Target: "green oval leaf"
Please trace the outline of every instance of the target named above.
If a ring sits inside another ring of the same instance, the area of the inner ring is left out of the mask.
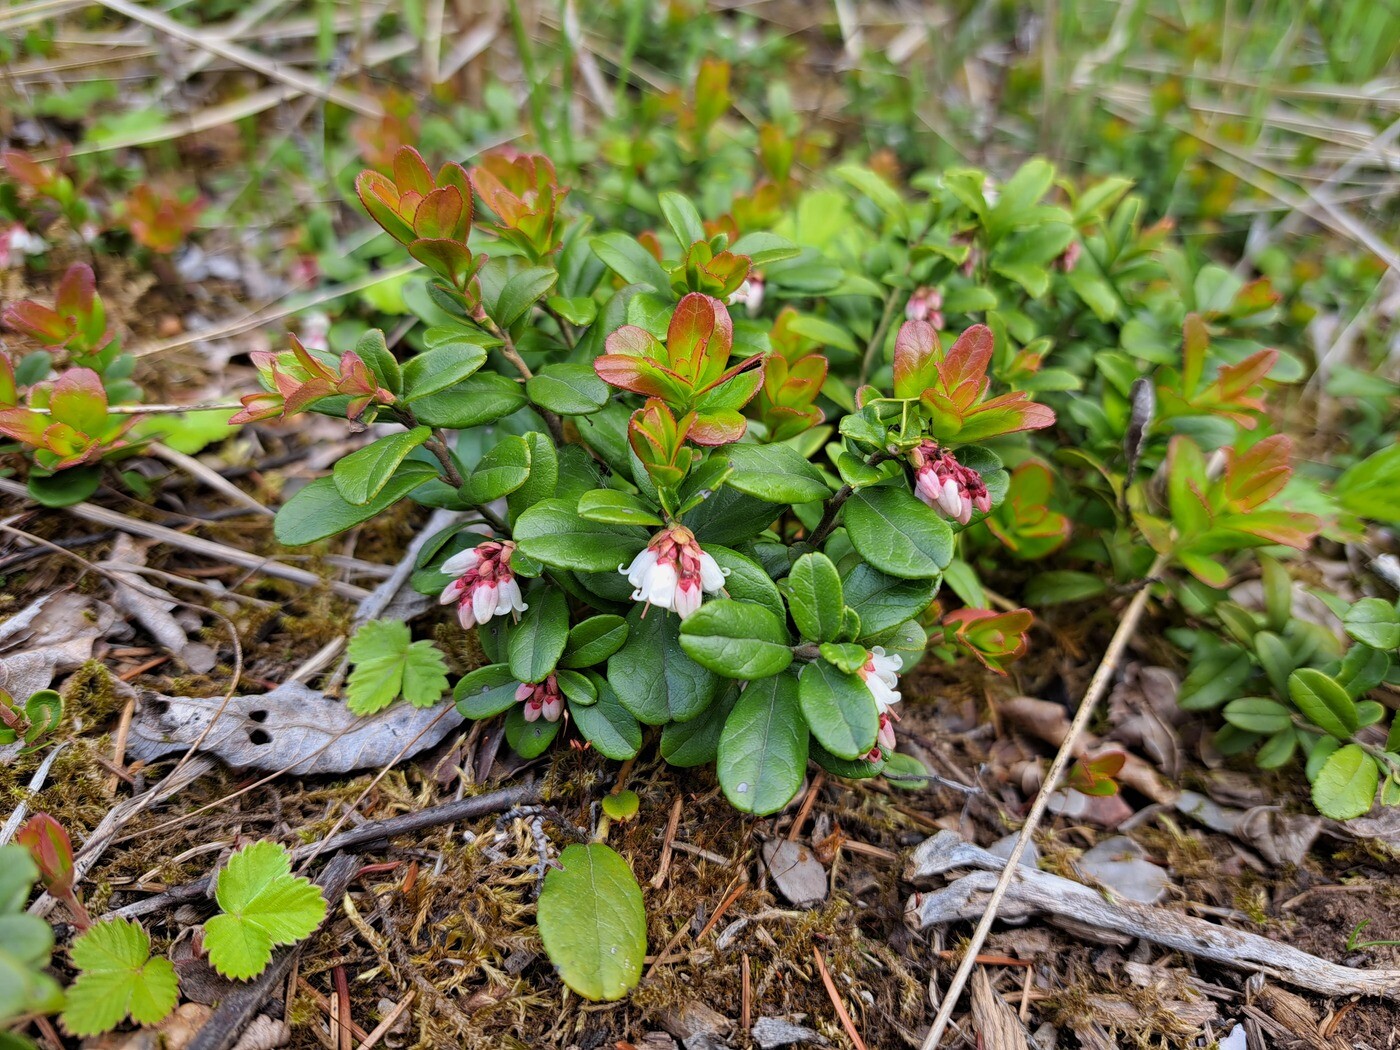
[[[423,483],[437,476],[437,471],[427,463],[410,460],[403,463],[394,475],[368,503],[358,506],[347,502],[341,495],[332,476],[317,479],[298,491],[278,510],[274,525],[274,533],[279,542],[288,546],[304,545],[340,533],[377,515]]]
[[[464,502],[476,506],[490,503],[521,488],[529,477],[531,466],[531,451],[529,443],[522,437],[507,435],[502,437],[481,459],[461,487],[460,495]]]
[[[546,953],[568,987],[586,999],[607,1001],[619,999],[638,983],[646,951],[646,918],[641,889],[626,862],[606,845],[595,843],[586,845],[572,844],[561,852],[557,867],[548,871],[538,905],[537,922]]]
[[[458,710],[465,718],[476,719],[487,718],[506,710],[516,703],[515,694],[520,683],[506,664],[500,663],[478,668],[460,679],[454,688],[453,695]]]
[[[764,607],[752,603],[717,598],[707,602],[683,621],[680,630],[680,646],[691,658],[704,667],[730,678],[748,680],[766,678],[785,669],[792,661],[791,639],[785,624]]]
[[[733,469],[727,483],[730,488],[770,503],[797,504],[823,500],[831,496],[831,491],[816,467],[791,446],[783,444],[762,445],[745,443],[726,446],[723,452]]]
[[[1314,668],[1302,668],[1292,673],[1288,680],[1289,695],[1294,704],[1312,723],[1338,739],[1347,739],[1360,727],[1355,702],[1343,687],[1329,676]]]
[[[1283,705],[1271,699],[1259,697],[1247,697],[1230,701],[1224,708],[1223,715],[1229,723],[1245,731],[1263,734],[1275,734],[1291,727],[1292,720],[1290,711]]]
[[[521,514],[515,526],[514,537],[520,549],[530,556],[553,567],[589,572],[615,571],[629,563],[646,544],[646,536],[636,529],[591,521],[581,517],[567,500],[545,498]]]
[[[787,805],[800,789],[806,772],[809,732],[799,704],[797,679],[788,673],[753,682],[746,688],[723,726],[717,753],[717,774],[725,795],[737,809],[761,816],[777,812]]]
[[[564,649],[569,633],[567,600],[562,590],[552,587],[536,587],[530,596],[529,607],[518,624],[508,629],[507,653],[510,670],[521,682],[540,682],[555,669]]]
[[[694,661],[682,650],[679,639],[679,620],[654,608],[644,618],[640,606],[628,614],[629,634],[625,645],[608,660],[608,678],[623,705],[643,724],[662,725],[694,719],[713,701],[721,681],[713,672]]]
[[[610,395],[609,387],[597,375],[591,366],[579,363],[560,363],[546,366],[526,382],[526,392],[532,402],[544,408],[562,415],[587,415],[598,411],[606,405]]]
[[[535,758],[546,750],[558,734],[561,723],[540,718],[532,722],[524,720],[524,705],[517,705],[506,715],[505,726],[506,740],[514,751],[522,758],[527,759]]]
[[[820,642],[831,641],[837,638],[841,631],[845,601],[840,577],[835,566],[827,556],[818,552],[801,555],[794,564],[783,586],[795,625],[805,638]]]
[[[362,506],[378,495],[408,454],[427,440],[431,433],[428,427],[416,427],[411,430],[381,438],[341,459],[335,464],[332,475],[339,493],[351,505]]]
[[[410,404],[455,385],[473,375],[486,362],[487,352],[485,347],[463,341],[454,341],[434,346],[412,358],[403,367],[403,394],[401,400]]]
[[[566,668],[584,668],[600,663],[614,654],[627,640],[629,629],[627,623],[621,616],[602,614],[585,619],[571,629],[559,666]]]
[[[843,671],[822,659],[808,664],[802,669],[799,679],[799,697],[803,713],[812,733],[825,749],[838,758],[851,760],[863,758],[874,747],[879,727],[878,709],[874,698],[860,677]]]
[[[905,579],[923,579],[937,577],[951,561],[953,553],[953,536],[950,525],[903,487],[878,487],[856,491],[844,507],[844,521],[852,545],[874,567],[887,574]]]
[[[1371,810],[1379,783],[1379,774],[1375,761],[1358,745],[1348,744],[1335,751],[1325,762],[1313,783],[1312,798],[1319,812],[1334,819],[1345,820],[1360,816]]]
[[[570,704],[570,712],[580,732],[599,753],[610,759],[621,761],[634,757],[640,750],[643,742],[642,730],[637,720],[621,703],[612,687],[600,676],[592,674],[587,677],[596,691],[597,701],[590,705]]]

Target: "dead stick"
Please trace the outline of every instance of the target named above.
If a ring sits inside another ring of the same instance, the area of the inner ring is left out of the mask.
[[[1337,964],[1268,938],[1156,907],[1120,898],[1108,900],[1101,891],[1037,869],[1022,867],[1015,875],[1005,899],[1010,915],[1016,919],[1043,913],[1053,922],[1073,924],[1073,928],[1107,931],[1146,941],[1229,968],[1262,973],[1284,982],[1328,996],[1366,995],[1400,1000],[1400,970],[1364,970]],[[943,889],[912,900],[909,917],[922,928],[970,918],[983,910],[985,897],[998,881],[993,872],[982,870],[963,875]]]
[[[279,953],[258,978],[246,985],[242,985],[225,997],[208,1021],[188,1045],[187,1050],[228,1050],[236,1044],[241,1035],[276,988],[284,982],[300,950],[298,945]],[[341,853],[332,858],[316,882],[326,900],[333,905],[340,901],[359,867],[359,857]]]
[[[1025,822],[1018,833],[1005,866],[987,903],[986,909],[973,933],[921,1050],[936,1050],[951,1018],[958,999],[976,964],[976,959],[987,939],[1003,898],[1017,872],[1026,847],[1044,815],[1055,788],[1076,750],[1078,742],[1109,683],[1145,610],[1151,587],[1146,582],[1134,596],[1110,641],[1104,656],[1090,682],[1068,732],[1053,761]],[[1149,582],[1166,568],[1167,556],[1158,555],[1147,575]]]
[[[369,1050],[378,1043],[412,1002],[416,995],[416,991],[410,990],[407,994],[379,1023],[364,1039],[355,1050]]]
[[[293,859],[300,860],[319,851],[353,848],[381,842],[396,836],[462,820],[470,819],[538,801],[539,789],[534,783],[526,783],[481,795],[469,797],[380,821],[370,822],[322,841],[303,845],[291,851]],[[116,910],[113,914],[125,918],[132,918],[204,896],[212,876],[205,876],[192,882]]]
[[[668,821],[657,871],[651,881],[652,889],[661,889],[665,883],[672,861],[674,844],[683,805],[683,796],[678,795],[673,803]]]

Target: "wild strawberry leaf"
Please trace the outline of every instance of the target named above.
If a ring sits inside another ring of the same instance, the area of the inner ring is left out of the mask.
[[[292,875],[290,854],[280,844],[260,840],[235,852],[217,878],[216,898],[223,912],[206,922],[204,943],[212,965],[223,976],[244,981],[264,971],[271,958],[273,947],[295,943],[307,937],[316,930],[326,915],[327,905],[319,889],[306,878]]]
[[[66,1031],[77,1036],[91,1036],[112,1030],[129,1015],[138,1024],[151,1025],[162,1020],[175,1006],[177,999],[177,976],[171,961],[162,957],[150,958],[150,937],[139,924],[129,920],[114,918],[96,924],[74,939],[69,956],[81,973],[68,991],[61,1019]]]
[[[356,665],[348,680],[347,706],[356,714],[367,715],[383,709],[401,695],[415,706],[424,707],[437,703],[448,689],[445,660],[434,644],[427,640],[412,641],[408,626],[398,621],[370,621],[358,629],[347,650],[349,659]]]

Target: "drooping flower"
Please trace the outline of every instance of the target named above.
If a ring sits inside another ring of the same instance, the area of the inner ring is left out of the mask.
[[[906,305],[905,314],[907,321],[926,321],[938,329],[942,329],[944,320],[941,310],[943,301],[939,289],[927,286],[920,286],[914,292]]]
[[[457,602],[460,625],[465,629],[484,624],[494,617],[509,614],[515,619],[529,607],[523,600],[519,584],[509,564],[516,545],[510,541],[491,540],[456,554],[443,563],[440,571],[456,577],[442,592],[439,602],[445,605]]]
[[[991,508],[990,496],[977,470],[959,464],[953,454],[939,447],[936,442],[925,440],[908,455],[915,472],[915,493],[922,501],[948,518],[965,525],[969,522],[973,511],[988,513]]]
[[[1082,244],[1076,239],[1070,243],[1066,248],[1056,259],[1054,263],[1056,268],[1067,274],[1074,270],[1082,253]]]
[[[563,710],[563,698],[555,675],[551,674],[539,683],[523,683],[517,688],[515,699],[525,705],[522,714],[525,722],[533,722],[542,717],[547,721],[554,722],[558,720]]]
[[[25,256],[40,254],[49,247],[43,239],[31,233],[21,223],[14,223],[8,229],[0,230],[0,270],[5,270],[21,266]]]
[[[761,312],[765,294],[765,280],[762,274],[757,272],[751,272],[738,289],[727,298],[727,305],[733,305],[744,304],[748,317],[757,317]]]
[[[618,566],[635,589],[632,595],[634,600],[676,612],[683,618],[699,608],[703,600],[703,592],[715,593],[723,590],[726,574],[712,556],[703,550],[688,527],[673,524],[657,533],[627,567]]]
[[[866,757],[870,761],[880,761],[882,748],[892,751],[896,745],[894,722],[899,720],[892,707],[902,699],[898,687],[898,674],[903,662],[901,656],[888,654],[882,647],[877,646],[868,651],[868,659],[858,673],[875,700],[879,714],[879,729],[876,743]]]

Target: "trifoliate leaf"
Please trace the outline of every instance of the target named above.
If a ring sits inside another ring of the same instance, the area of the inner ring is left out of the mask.
[[[327,905],[318,888],[303,877],[291,875],[291,856],[281,845],[261,840],[235,852],[217,878],[216,898],[223,912],[206,922],[204,943],[211,963],[220,974],[233,979],[248,979],[262,972],[270,960],[273,946],[293,944],[314,932],[326,915]]]
[[[412,641],[408,625],[395,621],[373,621],[360,626],[348,647],[348,657],[356,665],[348,680],[347,705],[354,714],[367,715],[383,709],[401,695],[415,706],[424,707],[437,703],[448,688],[445,659],[430,640]]]
[[[68,991],[61,1020],[68,1032],[77,1036],[92,1036],[111,1030],[129,1016],[139,1024],[154,1025],[171,1012],[177,1002],[177,974],[171,962],[164,957],[150,958],[150,937],[137,922],[117,918],[100,922],[78,936],[70,948],[70,958],[81,973]]]

